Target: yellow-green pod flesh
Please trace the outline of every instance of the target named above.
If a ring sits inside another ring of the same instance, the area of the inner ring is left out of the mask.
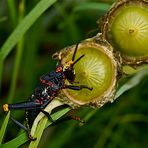
[[[101,26],[103,35],[107,40],[111,43],[115,50],[120,52],[122,57],[123,57],[125,63],[133,64],[137,64],[141,63],[148,62],[148,1],[146,0],[120,0],[115,3],[110,10],[105,16]]]
[[[84,57],[79,61],[75,64],[74,68],[76,76],[75,81],[77,83],[71,84],[74,85],[86,85],[93,88],[93,90],[91,91],[87,89],[83,89],[78,91],[77,90],[73,90],[67,89],[63,90],[63,93],[62,99],[64,98],[64,101],[73,107],[77,107],[85,105],[91,105],[89,106],[99,107],[109,101],[113,101],[114,91],[116,86],[117,68],[117,64],[112,52],[111,49],[107,49],[111,46],[105,46],[105,44],[101,45],[100,43],[94,42],[94,40],[86,40],[79,44],[75,59],[75,60],[84,54]],[[59,59],[61,59],[61,64],[65,64],[68,61],[72,59],[72,56],[76,45],[69,47],[62,50],[59,54]],[[68,82],[66,83],[70,85]],[[65,95],[66,97],[63,97]]]

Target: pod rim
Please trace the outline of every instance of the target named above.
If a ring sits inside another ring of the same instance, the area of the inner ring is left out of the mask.
[[[61,95],[62,100],[67,104],[74,108],[82,106],[100,107],[104,105],[107,102],[111,102],[113,101],[114,93],[115,95],[115,90],[117,82],[117,68],[118,66],[117,61],[114,56],[112,51],[112,47],[108,44],[108,42],[98,39],[98,37],[95,37],[91,39],[88,39],[79,44],[79,48],[90,47],[96,48],[97,49],[106,54],[110,60],[111,61],[112,69],[113,74],[111,83],[107,90],[106,90],[98,97],[91,99],[93,100],[85,101],[80,101],[76,99],[74,99],[70,94],[69,96],[68,91],[63,89]],[[75,47],[75,45],[68,47],[63,49],[62,51],[58,53],[58,59],[61,60],[61,64],[65,64],[63,63],[67,61],[65,61],[63,60],[65,56],[70,53],[72,49],[73,51]]]

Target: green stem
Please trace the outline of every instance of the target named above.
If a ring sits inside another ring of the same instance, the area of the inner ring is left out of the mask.
[[[5,134],[5,132],[8,124],[10,113],[9,111],[2,125],[0,132],[0,148]]]
[[[1,59],[1,55],[0,57],[0,95],[1,93],[2,80],[2,75],[3,65],[3,61]]]
[[[10,17],[12,24],[13,29],[16,25],[17,19],[17,15],[15,14],[17,14],[15,6],[15,4],[14,0],[7,0],[8,8]]]
[[[57,1],[55,0],[41,0],[35,7],[22,21],[16,28],[6,41],[3,45],[0,51],[1,59],[4,60],[12,50],[13,48],[16,44],[26,32],[34,23],[41,15],[46,10],[54,3]]]
[[[13,148],[11,147],[15,148],[20,147],[20,146],[28,141],[28,139],[25,132],[23,133],[17,137],[13,139],[12,140],[7,142],[7,143],[2,144],[2,148],[8,148],[10,147]]]
[[[16,88],[17,80],[17,79],[19,72],[20,65],[22,54],[24,42],[24,38],[23,36],[17,45],[16,57],[15,61],[14,70],[12,76],[12,78],[10,88],[8,99],[8,102],[11,103],[12,103],[12,101],[14,97]],[[22,18],[23,20],[25,9],[25,0],[21,0],[20,4],[19,5],[19,18],[18,23],[21,22]]]

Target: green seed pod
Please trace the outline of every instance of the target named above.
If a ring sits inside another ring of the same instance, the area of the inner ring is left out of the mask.
[[[105,39],[109,41],[116,51],[120,52],[121,55],[125,64],[131,64],[135,65],[148,62],[148,0],[119,0],[114,4],[110,10],[105,16],[102,22],[101,26],[101,30]]]
[[[117,65],[118,65],[113,55],[111,46],[104,40],[102,40],[96,36],[96,37],[89,39],[86,40],[80,43],[79,43],[76,55],[76,59],[82,55],[84,54],[84,56],[80,61],[75,64],[74,68],[76,75],[75,82],[77,82],[72,85],[87,85],[88,87],[92,87],[93,89],[92,91],[85,89],[79,90],[79,91],[67,89],[63,90],[62,95],[61,93],[61,98],[65,103],[70,105],[73,108],[82,106],[87,105],[95,107],[100,107],[106,103],[107,102],[111,101],[112,103],[115,90],[117,78]],[[71,59],[75,48],[75,45],[62,49],[58,54],[54,54],[58,57],[56,58],[61,61],[61,64],[64,64]],[[69,84],[68,81],[67,84]]]

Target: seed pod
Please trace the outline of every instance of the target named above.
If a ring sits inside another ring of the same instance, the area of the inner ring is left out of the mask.
[[[76,59],[82,55],[84,54],[85,55],[74,67],[76,75],[75,82],[77,82],[72,85],[86,85],[89,87],[93,87],[92,91],[85,89],[83,89],[79,91],[67,89],[63,90],[63,92],[61,95],[62,100],[63,100],[68,104],[74,108],[75,107],[79,107],[85,105],[87,105],[95,107],[100,107],[106,103],[107,102],[111,101],[112,103],[115,90],[117,78],[117,63],[113,55],[111,46],[104,40],[97,37],[96,35],[96,37],[89,39],[86,40],[81,43],[79,43],[78,48],[76,55]],[[57,57],[61,62],[62,65],[71,59],[75,48],[75,45],[62,49],[58,54],[54,54],[58,56]]]
[[[148,62],[148,0],[118,0],[112,7],[110,10],[105,16],[102,22],[101,26],[101,30],[105,39],[109,41],[116,51],[120,52],[121,55],[125,64],[131,64],[135,65],[139,64],[146,63]]]

